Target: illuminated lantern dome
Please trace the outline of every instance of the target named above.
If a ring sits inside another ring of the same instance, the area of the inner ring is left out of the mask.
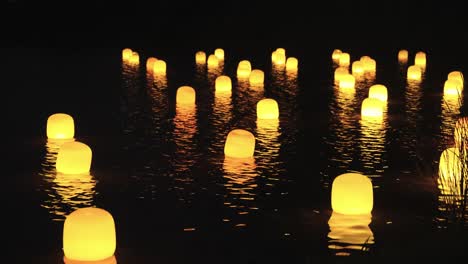
[[[275,60],[276,65],[285,65],[286,60],[286,56],[285,53],[280,53],[277,49],[276,54],[276,62]]]
[[[416,65],[411,65],[413,66],[409,66],[407,70],[407,79],[410,80],[421,80],[422,76],[422,71],[420,67]]]
[[[132,55],[133,51],[131,49],[127,48],[125,48],[124,50],[123,48],[122,55],[123,60],[128,61]]]
[[[372,73],[376,71],[376,61],[370,57],[368,56],[362,56],[360,59],[364,66],[364,71]]]
[[[365,69],[364,68],[364,63],[361,61],[354,61],[352,64],[352,74],[355,75],[359,75],[363,74]]]
[[[401,63],[407,63],[408,59],[408,51],[403,49],[398,52],[398,61]]]
[[[333,62],[338,63],[339,63],[340,55],[341,57],[342,51],[339,49],[334,49],[334,51],[332,53],[332,58]]]
[[[70,115],[62,113],[57,113],[50,116],[47,121],[47,137],[50,139],[73,139],[74,135],[74,120]]]
[[[61,147],[58,152],[56,163],[56,170],[61,173],[68,174],[80,174],[89,173],[91,165],[92,157],[92,152],[89,146],[83,143],[77,141],[64,143]]]
[[[219,61],[217,57],[215,55],[211,54],[211,56],[210,54],[207,61],[208,67],[209,68],[214,68],[218,67],[219,63]]]
[[[458,147],[468,148],[468,117],[461,117],[456,121],[454,131],[454,136],[455,146]]]
[[[452,148],[448,148],[442,152],[440,157],[439,164],[439,176],[438,183],[441,190],[443,194],[447,194],[460,195],[462,190],[466,189],[465,180],[462,184],[462,177],[465,178],[467,177],[466,164],[467,157],[462,158],[462,154],[458,148]]]
[[[415,56],[415,65],[419,66],[421,69],[425,69],[426,65],[426,54],[424,52],[420,51],[421,52],[417,52]]]
[[[243,60],[239,62],[237,70],[237,74],[238,78],[247,78],[250,76],[251,70],[251,63],[247,60]]]
[[[157,59],[153,57],[150,57],[147,59],[146,66],[147,71],[152,71],[153,69],[154,64],[157,60]]]
[[[158,60],[154,62],[153,69],[154,74],[166,74],[166,62],[162,60]]]
[[[135,64],[133,65],[139,64],[139,54],[136,52],[132,52],[132,54],[129,60],[131,64]]]
[[[224,92],[231,91],[232,87],[232,83],[230,78],[231,77],[222,75],[223,76],[218,76],[215,81],[215,90],[218,91]]]
[[[374,84],[376,85],[372,85],[369,90],[369,98],[375,98],[380,100],[384,102],[386,102],[388,98],[388,94],[386,86],[379,84]]]
[[[255,148],[255,139],[254,135],[250,132],[246,130],[240,129],[235,129],[230,131],[228,135],[225,143],[224,152],[226,156],[236,158],[246,158],[253,157],[254,152]]]
[[[354,76],[350,74],[346,74],[341,77],[339,83],[339,88],[349,88],[353,89],[355,86],[355,78]]]
[[[339,83],[343,77],[349,74],[349,72],[348,68],[344,67],[338,67],[335,69],[334,76],[334,80]]]
[[[367,98],[363,100],[361,107],[361,113],[362,117],[374,117],[381,118],[383,115],[384,106],[382,101],[380,99],[372,98]]]
[[[195,55],[195,59],[197,64],[202,64],[202,65],[206,63],[206,53],[202,51],[197,51]]]
[[[217,48],[216,50],[215,48],[214,54],[218,59],[219,61],[223,61],[224,59],[225,54],[223,49],[219,48]]]
[[[77,209],[67,216],[64,223],[63,234],[63,247],[65,263],[80,263],[98,261],[109,260],[113,260],[116,247],[116,235],[114,219],[110,213],[103,209],[91,207]],[[108,263],[117,263],[114,261]]]
[[[188,86],[182,86],[178,88],[176,95],[176,102],[182,104],[195,104],[196,99],[196,95],[195,91],[192,87]]]
[[[253,69],[250,74],[249,79],[250,84],[263,84],[264,82],[264,73],[263,71],[258,69]]]
[[[298,59],[294,57],[289,57],[286,62],[286,70],[289,71],[297,71],[298,69]]]
[[[283,48],[277,48],[276,52],[278,53],[276,54],[282,54],[286,56],[286,50]]]
[[[340,57],[339,58],[339,65],[343,67],[348,67],[350,64],[350,54],[348,53],[341,53]]]
[[[461,95],[462,91],[462,86],[461,82],[457,79],[449,79],[445,81],[444,86],[444,94],[447,95],[454,95],[458,96]]]
[[[273,99],[272,99],[266,98],[268,99],[263,99],[258,102],[257,105],[257,118],[260,119],[278,119],[279,115],[279,110],[277,102]]]
[[[457,80],[461,83],[461,87],[463,90],[464,84],[464,80],[462,72],[458,71],[453,71],[449,73],[447,79],[450,80]]]
[[[342,214],[349,215],[370,214],[373,207],[373,188],[371,180],[367,177],[361,174],[355,173],[346,173],[340,175],[335,178],[332,184],[331,201],[333,211]]]

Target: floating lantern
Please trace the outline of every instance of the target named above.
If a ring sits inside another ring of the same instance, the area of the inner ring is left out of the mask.
[[[276,50],[277,54],[281,54],[286,55],[286,50],[283,48],[277,48]]]
[[[162,75],[166,74],[166,62],[162,60],[158,60],[154,62],[153,69],[153,73],[158,75]]]
[[[457,79],[449,79],[445,81],[444,86],[444,94],[447,95],[454,95],[458,96],[461,95],[462,91],[462,86],[461,82]]]
[[[447,79],[450,80],[457,80],[459,81],[461,85],[461,89],[463,90],[464,86],[464,78],[462,72],[458,71],[453,71],[449,73]]]
[[[404,64],[402,63],[407,63],[408,59],[408,51],[403,49],[398,52],[398,62]]]
[[[341,53],[340,57],[339,58],[339,66],[346,67],[348,67],[350,64],[350,54],[348,53]]]
[[[334,49],[332,53],[332,58],[333,62],[338,63],[339,63],[340,55],[341,57],[342,51],[339,49]]]
[[[369,98],[375,98],[380,100],[384,102],[386,102],[388,98],[388,94],[386,86],[379,84],[374,84],[376,85],[372,85],[369,89]]]
[[[103,209],[91,207],[77,209],[66,217],[63,230],[63,243],[64,259],[65,263],[116,263],[114,254],[116,247],[116,235],[114,219],[110,213]]]
[[[249,76],[249,80],[250,84],[263,84],[264,82],[264,73],[263,71],[258,69],[253,69],[255,70],[252,70]]]
[[[215,48],[214,54],[217,58],[219,61],[223,61],[224,59],[225,54],[223,49],[219,48],[217,48],[216,50]]]
[[[350,74],[346,74],[341,77],[339,83],[339,88],[344,88],[353,89],[355,86],[355,78],[354,76]]]
[[[133,51],[131,50],[132,49],[126,48],[122,50],[122,58],[123,60],[128,61],[132,55],[133,53]]]
[[[276,64],[277,56],[277,51],[275,51],[277,50],[273,51],[271,55],[271,59],[273,64]]]
[[[136,52],[132,52],[132,54],[129,60],[131,64],[135,65],[138,64],[139,64],[139,54]]]
[[[277,102],[273,99],[267,98],[268,99],[263,99],[258,102],[257,105],[257,118],[260,119],[278,119],[279,115],[279,110]]]
[[[374,98],[367,98],[363,100],[361,107],[361,115],[362,117],[366,117],[381,118],[383,115],[384,106],[382,101],[380,99]]]
[[[422,76],[422,70],[419,66],[415,65],[411,65],[413,66],[409,66],[407,70],[407,79],[410,80],[417,80],[417,81],[421,80]]]
[[[237,69],[237,74],[238,78],[247,78],[250,76],[251,70],[251,63],[247,60],[243,60],[239,62]]]
[[[277,49],[276,55],[276,59],[275,64],[278,65],[282,66],[285,65],[286,59],[286,55],[283,53],[278,52],[278,51]]]
[[[468,149],[468,117],[461,117],[456,121],[454,131],[454,136],[455,146],[458,148]]]
[[[178,88],[176,95],[176,100],[177,104],[195,104],[196,98],[196,93],[194,89],[192,87],[188,86],[182,86]]]
[[[80,174],[89,173],[91,165],[92,157],[92,152],[89,146],[83,143],[76,141],[72,142],[67,142],[63,144],[60,148],[58,152],[56,163],[56,170],[61,173],[68,174]]]
[[[355,173],[347,173],[339,175],[335,178],[332,184],[331,201],[333,211],[338,213],[347,215],[370,214],[373,207],[373,188],[371,180],[367,177],[361,174]]]
[[[364,68],[364,71],[367,72],[374,73],[376,70],[376,61],[370,57],[368,56],[362,56],[360,59],[360,60],[363,64]]]
[[[298,59],[294,57],[289,57],[286,62],[286,71],[297,71],[298,69]]]
[[[57,113],[48,117],[47,123],[47,127],[46,131],[48,139],[72,139],[74,136],[74,120],[70,115],[62,113]]]
[[[344,67],[339,67],[335,69],[334,74],[334,80],[339,83],[343,77],[349,74],[349,72],[348,68]]]
[[[202,64],[202,65],[206,63],[206,53],[202,51],[197,51],[199,52],[196,52],[195,56],[196,64]]]
[[[420,51],[421,52],[417,52],[415,56],[415,65],[419,66],[422,70],[424,70],[426,66],[426,54],[424,52]]]
[[[354,61],[352,64],[352,74],[355,75],[359,75],[363,74],[365,70],[364,67],[364,63],[361,61]]]
[[[230,78],[231,77],[222,75],[223,76],[218,76],[215,81],[215,88],[216,92],[225,92],[229,91],[230,92],[232,88],[232,83]]]
[[[255,139],[254,135],[250,132],[246,130],[240,129],[235,129],[230,131],[228,135],[225,143],[224,152],[226,156],[236,158],[246,158],[253,157],[254,152],[255,148]]]
[[[209,68],[217,68],[219,64],[219,60],[218,59],[215,55],[211,54],[211,56],[210,54],[207,61],[208,67]]]
[[[157,60],[157,59],[153,57],[150,57],[147,59],[146,66],[147,71],[151,71],[155,70],[152,68],[154,68],[154,64]]]
[[[460,149],[452,147],[453,148],[448,148],[442,152],[440,157],[439,164],[439,174],[438,183],[439,187],[443,194],[462,195],[461,191],[466,189],[466,181],[462,181],[462,179],[466,179],[468,177],[466,169],[467,164],[467,150],[460,151]]]

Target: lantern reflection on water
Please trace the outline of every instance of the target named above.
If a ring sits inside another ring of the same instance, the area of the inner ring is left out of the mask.
[[[468,177],[468,151],[460,148],[451,147],[444,150],[441,154],[439,162],[439,172],[438,185],[440,190],[443,195],[452,195],[459,196],[463,195],[464,191],[467,187]]]
[[[355,78],[354,76],[350,74],[346,74],[341,77],[339,83],[339,88],[352,89],[356,88],[355,87]]]
[[[384,103],[380,99],[372,98],[367,98],[363,100],[361,107],[361,116],[364,117],[369,117],[378,119],[382,119],[383,115],[384,107]]]

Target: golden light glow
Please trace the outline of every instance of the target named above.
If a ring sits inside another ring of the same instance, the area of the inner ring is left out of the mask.
[[[202,51],[197,51],[199,52],[196,52],[195,56],[196,64],[204,65],[206,62],[206,53]]]
[[[110,213],[103,209],[91,207],[77,209],[67,216],[64,223],[63,234],[63,249],[65,257],[65,263],[71,263],[66,260],[86,261],[101,261],[113,258],[116,247],[116,235],[114,219]]]
[[[64,113],[57,113],[48,117],[47,124],[46,134],[49,139],[73,139],[75,130],[74,126],[74,122],[73,118],[69,115]]]
[[[225,144],[224,150],[225,156],[236,158],[246,158],[253,157],[254,152],[255,148],[255,139],[254,135],[250,132],[246,130],[242,129],[235,129],[230,131],[226,139]]]
[[[286,55],[286,50],[283,48],[277,48],[276,52],[278,53],[276,54],[281,54]]]
[[[278,49],[276,52],[276,57],[275,64],[280,66],[284,66],[286,61],[286,57],[285,53],[278,52]]]
[[[195,104],[196,98],[196,93],[194,89],[192,87],[188,86],[182,86],[178,88],[176,95],[176,100],[177,104],[188,104],[190,105]]]
[[[403,49],[398,52],[398,62],[403,64],[408,62],[408,51]]]
[[[457,79],[449,79],[445,81],[444,86],[444,94],[447,95],[454,95],[458,96],[462,94],[462,86],[459,80]]]
[[[128,61],[132,55],[133,51],[131,49],[127,48],[126,48],[122,50],[122,58],[124,61]]]
[[[134,65],[138,65],[139,63],[139,54],[136,52],[132,52],[132,54],[129,60],[130,64]]]
[[[153,73],[157,75],[162,75],[166,74],[166,62],[162,60],[158,60],[154,62],[153,67]]]
[[[362,56],[360,59],[364,66],[364,71],[367,72],[371,73],[375,73],[376,69],[376,61],[370,57],[368,56]]]
[[[340,55],[341,57],[342,51],[339,49],[334,49],[332,53],[332,59],[334,63],[339,63]]]
[[[450,80],[457,80],[459,81],[461,85],[461,89],[463,90],[464,86],[464,78],[462,72],[458,71],[453,71],[449,73],[447,79]]]
[[[237,69],[237,77],[240,78],[247,78],[250,76],[251,70],[251,63],[247,60],[243,60],[239,62]]]
[[[363,117],[382,118],[383,116],[384,104],[382,103],[384,102],[379,99],[375,98],[367,98],[363,100],[361,108],[361,116]]]
[[[416,53],[415,58],[415,65],[419,66],[422,70],[424,70],[426,66],[426,53],[420,51]]]
[[[462,117],[458,118],[455,124],[454,133],[454,139],[456,148],[468,148],[468,117]]]
[[[336,255],[342,256],[351,254],[349,250],[363,251],[367,247],[365,246],[374,244],[374,238],[373,233],[369,226],[372,216],[371,214],[357,215],[345,215],[333,211],[328,223],[330,231],[328,235],[329,239],[329,248],[333,250],[337,250]]]
[[[413,66],[409,66],[407,70],[407,79],[410,80],[417,80],[417,81],[421,80],[422,76],[422,70],[419,66],[415,65],[411,65]]]
[[[348,67],[350,64],[350,54],[348,53],[341,53],[340,57],[339,58],[339,66],[344,67]]]
[[[465,190],[468,186],[466,186],[466,180],[462,182],[462,179],[466,179],[468,171],[466,170],[467,164],[467,152],[454,147],[448,148],[441,153],[439,164],[439,175],[438,182],[439,188],[444,195],[462,195],[462,190]]]
[[[214,54],[217,58],[219,61],[223,61],[225,56],[225,53],[223,49],[219,48],[217,48],[216,50],[215,48]]]
[[[229,91],[230,92],[232,88],[232,83],[230,78],[231,77],[222,75],[223,76],[218,76],[215,81],[215,88],[216,92],[225,92]]]
[[[354,61],[352,64],[352,74],[355,75],[359,75],[363,74],[365,70],[364,67],[364,63],[361,61]]]
[[[68,174],[82,174],[89,173],[91,166],[92,156],[92,152],[89,146],[83,143],[76,141],[64,143],[60,148],[57,156],[56,167],[57,172]]]
[[[356,173],[346,173],[340,175],[335,178],[332,184],[331,201],[333,211],[338,213],[347,215],[370,214],[373,207],[373,188],[371,180],[366,176]]]
[[[153,72],[153,68],[154,64],[157,60],[157,59],[153,57],[149,57],[147,60],[146,65],[146,70],[151,72],[152,70]]]
[[[209,55],[207,62],[208,66],[209,69],[213,69],[218,67],[219,65],[219,60],[214,54],[210,54],[212,55]]]
[[[355,88],[355,78],[354,76],[350,74],[346,74],[341,77],[339,83],[339,88],[342,88],[351,89]]]
[[[349,71],[347,67],[337,67],[334,72],[334,80],[339,83],[343,77],[349,74]]]
[[[271,56],[271,60],[273,64],[276,64],[277,56],[277,51],[276,50],[272,52]]]
[[[297,71],[298,69],[298,59],[294,57],[289,57],[286,62],[286,71]]]
[[[257,118],[260,119],[278,119],[279,115],[279,111],[278,104],[274,99],[267,98],[260,100],[257,104]]]
[[[374,84],[376,85],[372,85],[369,89],[369,98],[375,98],[380,100],[384,102],[386,102],[388,98],[388,94],[386,86],[385,86],[381,84]]]
[[[255,70],[252,70],[249,76],[249,80],[250,84],[263,84],[264,82],[264,73],[263,71],[258,69],[253,69]]]

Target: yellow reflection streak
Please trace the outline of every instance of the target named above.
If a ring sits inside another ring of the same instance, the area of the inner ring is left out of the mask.
[[[351,255],[353,251],[369,250],[370,249],[366,246],[374,244],[374,236],[372,231],[369,226],[372,216],[371,214],[359,215],[346,215],[333,212],[328,222],[330,230],[328,234],[329,242],[329,249],[333,250],[336,255]]]

